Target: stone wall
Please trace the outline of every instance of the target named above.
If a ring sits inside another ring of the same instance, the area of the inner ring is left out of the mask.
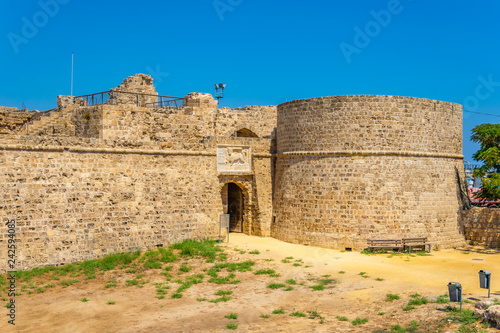
[[[461,221],[464,226],[466,240],[473,241],[476,243],[480,243],[488,247],[500,247],[500,209],[490,208],[483,208],[475,207],[470,210],[461,212],[460,217]]]
[[[266,138],[274,138],[275,134],[277,109],[276,106],[245,106],[247,107],[233,109],[225,108],[218,109],[214,120],[215,126],[215,135],[228,137],[231,136],[236,136],[236,132],[242,129],[246,129],[254,133],[257,137]]]
[[[41,115],[41,113],[37,111],[33,111],[19,110],[13,107],[6,107],[0,106],[0,135],[7,134],[13,130],[35,118]]]
[[[286,241],[335,248],[365,248],[367,238],[393,238],[427,236],[432,243],[446,248],[464,243],[457,217],[460,208],[459,185],[457,174],[463,175],[461,129],[462,113],[460,105],[423,99],[389,96],[339,96],[287,102],[278,106],[276,184],[273,203],[275,222],[272,226],[272,236]]]
[[[271,190],[270,175],[267,171],[271,165],[270,140],[255,138],[212,138],[192,144],[188,150],[180,151],[161,146],[158,142],[138,142],[92,138],[38,137],[7,138],[0,146],[0,225],[5,225],[8,219],[14,218],[17,222],[19,270],[46,265],[54,265],[98,257],[107,253],[130,251],[138,248],[145,249],[161,244],[165,245],[188,238],[218,237],[219,215],[223,213],[221,190],[228,182],[237,183],[245,189],[244,233],[268,236],[271,216],[270,194]],[[250,175],[218,175],[216,164],[216,146],[222,143],[233,145],[252,145],[257,161]],[[3,231],[0,235],[0,271],[6,268],[7,233]]]
[[[460,105],[424,99],[390,96],[351,96],[327,97],[287,102],[278,106],[250,106],[236,109],[220,108],[210,94],[190,93],[184,98],[182,107],[166,108],[151,105],[158,97],[151,76],[138,74],[124,80],[114,91],[106,104],[91,106],[69,105],[32,125],[30,136],[21,131],[2,138],[0,150],[0,226],[13,217],[18,223],[18,233],[20,268],[52,265],[93,258],[105,254],[169,244],[188,238],[214,237],[218,235],[219,215],[228,211],[228,183],[234,183],[243,193],[242,231],[248,234],[274,237],[291,242],[337,248],[363,249],[368,238],[427,236],[431,242],[444,248],[464,243],[463,229],[459,223],[460,205],[459,183],[463,174],[462,137],[462,110]],[[29,118],[11,110],[0,110],[0,130],[26,122]],[[0,231],[0,271],[6,266],[6,233]],[[58,104],[71,99],[59,95]]]

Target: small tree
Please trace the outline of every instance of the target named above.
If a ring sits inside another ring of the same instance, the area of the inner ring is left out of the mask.
[[[475,170],[474,171],[474,176],[480,176],[482,179],[481,190],[474,195],[478,198],[483,198],[493,200],[500,198],[500,124],[482,124],[473,128],[471,139],[472,141],[480,144],[480,149],[472,156],[476,161],[483,162],[483,166]],[[493,172],[489,177],[485,177],[486,172],[493,171]]]

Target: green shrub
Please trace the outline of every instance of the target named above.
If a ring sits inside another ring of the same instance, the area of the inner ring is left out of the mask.
[[[228,329],[235,330],[236,330],[238,326],[239,325],[234,323],[230,322],[232,323],[227,323],[225,327]]]
[[[391,301],[400,299],[400,296],[396,294],[387,294],[386,297],[386,301]]]
[[[320,285],[314,285],[309,287],[313,290],[316,291],[324,290],[325,288],[326,287],[322,284],[318,284]]]
[[[366,323],[370,320],[368,318],[364,318],[362,319],[358,317],[359,318],[357,318],[351,322],[353,326],[361,325]]]
[[[237,319],[238,317],[239,316],[235,313],[231,313],[227,315],[225,315],[225,318],[230,319]]]

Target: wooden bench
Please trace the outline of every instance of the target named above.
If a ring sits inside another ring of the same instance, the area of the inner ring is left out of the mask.
[[[367,242],[368,244],[368,248],[373,250],[380,249],[395,249],[399,251],[404,248],[401,239],[374,239],[372,240],[368,239]]]
[[[402,240],[403,246],[404,248],[408,248],[410,254],[413,247],[422,248],[425,252],[426,247],[428,247],[428,251],[430,254],[431,250],[431,244],[427,242],[427,237],[419,237],[415,238],[403,238]]]

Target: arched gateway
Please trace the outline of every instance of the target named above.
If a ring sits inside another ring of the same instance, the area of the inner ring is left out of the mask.
[[[243,232],[244,205],[244,195],[242,190],[237,184],[233,183],[228,183],[223,186],[222,192],[222,198],[224,209],[224,213],[230,214],[230,225],[229,232]]]

